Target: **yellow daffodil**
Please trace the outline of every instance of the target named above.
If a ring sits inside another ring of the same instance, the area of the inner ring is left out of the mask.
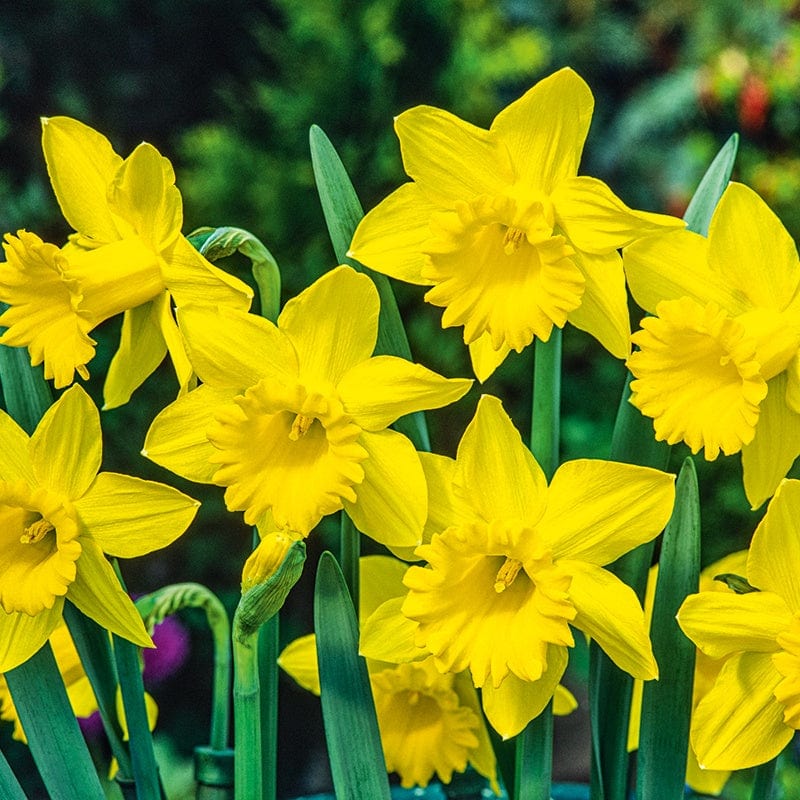
[[[115,153],[106,137],[72,118],[56,117],[43,120],[43,147],[51,182],[64,217],[76,232],[62,249],[25,230],[5,237],[6,262],[0,265],[0,300],[11,307],[0,316],[0,324],[7,327],[0,344],[28,347],[32,364],[44,363],[45,376],[59,389],[73,382],[75,371],[86,380],[95,345],[89,333],[107,318],[124,311],[120,346],[110,366],[105,388],[105,407],[121,406],[162,360],[169,350],[182,390],[188,386],[192,373],[171,312],[171,299],[179,306],[192,300],[247,310],[253,293],[245,284],[211,265],[181,236],[182,203],[172,166],[151,144],[141,143],[125,160]]]
[[[362,635],[361,649],[368,656],[393,661],[417,659],[420,651],[430,653],[441,672],[470,670],[475,686],[482,688],[484,710],[495,729],[504,737],[514,736],[542,711],[552,697],[567,665],[567,648],[574,644],[571,625],[595,639],[620,668],[645,681],[658,675],[642,612],[634,592],[603,567],[638,545],[657,537],[670,515],[674,498],[674,476],[651,469],[602,461],[578,460],[560,466],[549,487],[542,471],[495,397],[484,396],[460,443],[455,463],[441,456],[429,464],[430,471],[441,467],[444,474],[436,485],[450,487],[430,494],[430,514],[439,521],[439,532],[416,552],[429,566],[411,568],[406,575],[407,597],[386,603],[371,616]],[[397,621],[398,606],[406,622]]]
[[[779,487],[754,535],[747,559],[745,579],[754,590],[739,594],[715,591],[702,591],[686,598],[678,614],[678,621],[683,631],[707,657],[723,661],[713,686],[697,705],[692,716],[691,743],[702,768],[712,770],[735,770],[767,762],[782,750],[800,727],[800,587],[797,577],[800,554],[800,480],[785,480]]]
[[[742,451],[745,493],[754,509],[772,495],[800,452],[800,261],[794,244],[784,227],[755,192],[736,182],[727,187],[711,220],[708,238],[684,230],[636,242],[624,250],[624,264],[634,299],[653,316],[642,320],[642,330],[632,337],[638,349],[627,362],[634,377],[631,402],[654,421],[656,438],[673,444],[682,440],[696,453],[703,448],[706,460]]]
[[[146,438],[144,455],[188,479],[226,486],[225,498],[228,510],[243,510],[246,523],[257,525],[263,534],[285,529],[306,536],[323,516],[344,508],[359,529],[384,545],[413,546],[419,542],[427,508],[425,482],[418,456],[408,438],[386,428],[400,416],[422,409],[441,407],[461,397],[469,388],[471,380],[446,379],[421,366],[392,356],[371,357],[376,342],[379,300],[372,280],[344,265],[329,272],[285,306],[276,325],[260,317],[230,310],[188,306],[177,312],[194,369],[204,383],[166,408],[155,420]]]
[[[350,255],[373,269],[404,281],[431,287],[424,299],[444,309],[443,327],[463,326],[476,376],[485,381],[513,348],[518,353],[535,338],[547,341],[554,325],[560,329],[568,321],[593,335],[614,355],[624,359],[629,353],[629,320],[621,261],[616,249],[654,231],[683,226],[676,218],[629,210],[601,180],[576,175],[593,110],[594,99],[586,83],[571,69],[563,69],[541,81],[497,116],[488,130],[478,128],[441,109],[418,105],[394,120],[406,173],[412,178],[366,215],[354,235]]]
[[[399,773],[402,787],[425,786],[436,776],[444,783],[449,783],[454,772],[463,772],[469,764],[490,781],[498,795],[495,758],[476,693],[467,674],[441,674],[429,659],[416,662],[394,665],[368,659],[367,663],[387,770]],[[361,559],[360,619],[365,620],[381,604],[406,592],[401,580],[409,565],[388,557],[370,556]],[[314,634],[296,639],[280,654],[279,663],[302,687],[319,695],[320,689]]]
[[[200,503],[165,485],[99,470],[102,452],[99,412],[81,387],[75,386],[66,391],[45,414],[31,438],[6,414],[0,411],[0,531],[0,672],[8,671],[36,653],[60,622],[65,598],[105,628],[140,645],[153,646],[139,615],[103,554],[126,558],[142,555],[169,544],[185,530],[193,518]]]
[[[744,575],[746,569],[747,551],[739,551],[722,558],[705,568],[699,575],[699,591],[731,593],[732,591],[724,581],[714,580],[718,576],[726,574]],[[690,744],[687,754],[686,784],[696,792],[716,796],[721,793],[731,773],[727,770],[702,769]],[[698,649],[696,653],[692,700],[692,712],[714,685],[724,662],[710,657]],[[640,723],[643,689],[643,681],[634,681],[628,741],[628,750],[637,750],[639,743]],[[651,623],[658,570],[658,566],[653,566],[649,572],[644,604],[645,617],[649,629]]]

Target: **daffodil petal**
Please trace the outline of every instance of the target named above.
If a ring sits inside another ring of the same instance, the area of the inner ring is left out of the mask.
[[[429,542],[433,534],[441,532],[451,526],[472,521],[475,515],[468,503],[454,492],[453,484],[456,468],[456,461],[448,457],[430,453],[419,453],[428,490],[428,516],[423,534],[423,542]]]
[[[558,468],[548,490],[546,510],[538,526],[539,534],[546,538],[553,550],[553,558],[581,559],[602,567],[640,544],[653,539],[660,533],[671,515],[674,501],[674,475],[650,468],[606,461],[581,459],[567,462]]]
[[[286,646],[277,659],[277,664],[303,688],[319,697],[321,691],[320,686],[315,634],[310,634],[296,639]]]
[[[156,368],[163,360],[167,350],[164,339],[159,328],[155,300],[125,311],[123,318],[120,345],[109,366],[104,389],[104,409],[111,409],[126,404],[133,393]]]
[[[800,615],[800,586],[797,581],[797,566],[800,560],[800,480],[784,480],[780,485],[753,537],[747,563],[747,580],[763,592],[773,592],[784,600],[793,614]]]
[[[242,281],[208,262],[183,236],[179,236],[167,254],[162,268],[165,285],[173,296],[178,307],[193,303],[232,308],[243,312],[249,310],[254,291]]]
[[[402,663],[423,658],[429,655],[427,650],[416,646],[415,641],[417,623],[402,615],[401,608],[405,595],[385,601],[362,624],[359,646],[359,653],[367,658],[390,663]]]
[[[568,178],[559,183],[552,195],[557,221],[571,242],[577,249],[591,253],[604,254],[625,246],[642,237],[654,233],[672,229],[682,229],[686,224],[680,219],[666,215],[633,210],[627,207],[611,190],[606,184],[595,178],[582,176]]]
[[[327,273],[285,305],[278,319],[278,326],[287,336],[297,351],[301,379],[314,383],[338,383],[349,369],[371,357],[377,338],[379,304],[379,296],[371,279],[347,266],[340,266]]]
[[[206,434],[218,409],[232,402],[237,390],[228,388],[217,389],[205,384],[179,398],[158,414],[147,433],[142,454],[158,464],[190,480],[203,483],[211,483],[218,466],[209,460],[217,451],[209,441]]]
[[[36,483],[34,470],[29,450],[29,437],[15,421],[11,416],[4,411],[0,411],[0,440],[3,444],[3,457],[0,463],[0,480],[7,481],[25,480],[29,485]]]
[[[142,647],[154,647],[153,643],[144,626],[142,619],[132,601],[122,589],[113,569],[104,556],[100,546],[87,537],[81,537],[83,551],[77,563],[77,577],[68,589],[67,598],[84,613],[106,629]]]
[[[359,605],[359,619],[366,619],[385,601],[394,597],[404,596],[407,590],[402,582],[403,577],[408,568],[408,564],[391,557],[376,555],[361,557],[359,564],[360,568]]]
[[[424,409],[440,408],[461,398],[471,387],[473,381],[465,379],[446,379],[421,365],[394,356],[385,355],[367,359],[354,366],[345,373],[337,387],[346,411],[361,428],[370,431],[382,430],[402,416]]]
[[[0,673],[4,673],[20,665],[37,652],[44,644],[52,632],[62,620],[64,597],[57,597],[52,608],[47,608],[33,616],[21,612],[7,613],[0,609]]]
[[[576,327],[590,334],[602,344],[605,349],[617,358],[627,358],[630,354],[630,318],[622,262],[618,253],[614,251],[604,255],[576,252],[572,257],[585,277],[585,289],[579,306],[568,314],[568,321]]]
[[[500,112],[491,125],[491,130],[509,149],[514,165],[517,180],[527,182],[548,195],[561,181],[576,175],[583,147],[592,117],[594,102],[591,91],[585,81],[571,69],[564,68],[540,81],[520,98]]]
[[[793,298],[800,281],[800,264],[794,242],[780,221],[759,196],[751,189],[739,183],[731,183],[722,195],[709,227],[709,267],[735,290],[739,290],[755,307],[783,310]]]
[[[422,277],[422,270],[427,257],[423,252],[424,246],[431,236],[429,225],[430,216],[438,209],[425,198],[416,184],[408,183],[401,186],[370,211],[358,225],[347,255],[367,266],[399,280],[418,285],[429,285],[430,281]]]
[[[687,756],[686,783],[694,792],[703,795],[719,796],[731,775],[731,770],[721,770],[701,769],[693,750],[690,746]]]
[[[680,627],[702,652],[712,658],[721,658],[740,651],[771,653],[779,649],[775,638],[790,625],[792,615],[784,600],[773,592],[753,592],[741,595],[727,592],[708,591],[688,596],[679,610],[677,617]]]
[[[259,316],[231,309],[192,305],[177,309],[179,326],[186,340],[191,362],[201,380],[218,388],[229,387],[242,391],[255,384],[266,375],[279,381],[292,382],[296,380],[297,356],[290,341],[274,324]],[[241,346],[244,341],[248,347]]]
[[[638,240],[623,250],[623,266],[632,295],[638,305],[650,313],[655,313],[658,303],[664,300],[675,300],[689,296],[701,305],[713,302],[733,316],[743,313],[750,307],[746,297],[729,285],[720,274],[709,269],[709,240],[699,234],[686,230],[678,230],[667,233],[653,235]]]
[[[395,130],[399,139],[405,171],[416,183],[428,201],[444,208],[452,207],[454,200],[465,200],[484,194],[494,195],[502,193],[507,186],[513,182],[513,173],[507,152],[500,142],[487,131],[464,121],[449,112],[429,106],[417,106],[395,117]]]
[[[578,702],[574,695],[563,685],[559,684],[556,688],[553,699],[553,714],[556,716],[567,716],[578,708]]]
[[[788,743],[795,731],[783,723],[784,706],[774,698],[773,693],[781,677],[772,664],[770,656],[763,653],[743,653],[734,656],[725,663],[712,690],[699,703],[692,716],[691,741],[701,767],[708,769],[741,769],[764,763],[776,756]]]
[[[546,482],[543,471],[522,441],[518,432],[496,397],[485,395],[480,398],[475,416],[466,429],[458,448],[455,482],[458,494],[469,499],[470,505],[486,520],[509,518],[521,519],[529,523],[536,522],[544,511]]]
[[[97,474],[102,459],[102,437],[98,410],[84,390],[76,385],[63,393],[57,402],[47,410],[30,440],[30,452],[34,471],[39,482],[50,490],[60,493],[71,499],[76,499],[83,495]]]
[[[499,349],[495,349],[492,340],[492,335],[487,331],[469,344],[469,352],[474,374],[481,383],[485,382],[503,362],[511,351],[511,347],[506,342],[502,343]]]
[[[155,310],[161,334],[166,344],[172,364],[180,387],[179,394],[184,394],[196,385],[194,370],[187,353],[185,341],[179,330],[171,309],[171,294],[164,292],[155,302]]]
[[[616,665],[636,678],[648,680],[658,677],[658,670],[645,624],[643,611],[634,591],[610,572],[601,567],[583,562],[562,560],[558,563],[572,576],[569,592],[570,600],[578,612],[573,624],[597,642]]]
[[[780,482],[788,472],[800,452],[800,415],[786,405],[785,397],[787,382],[786,372],[769,381],[767,397],[762,401],[754,438],[742,448],[742,459],[745,492],[752,509],[759,508],[776,490]]]
[[[75,230],[100,242],[110,242],[120,237],[107,202],[107,189],[122,161],[121,157],[114,152],[109,141],[100,133],[74,119],[59,116],[43,119],[42,145],[52,186],[64,217]]]
[[[166,485],[116,473],[104,472],[99,474],[90,488],[74,505],[91,536],[108,555],[129,558],[140,556],[168,545],[184,532],[195,516],[199,503],[175,489]]]
[[[420,543],[427,510],[427,498],[424,475],[415,449],[406,437],[392,430],[386,430],[376,433],[364,432],[358,441],[366,450],[369,456],[361,463],[365,476],[363,482],[355,487],[356,502],[341,498],[344,508],[358,529],[379,543],[394,546],[411,546]]]
[[[153,251],[158,252],[172,245],[179,235],[182,224],[182,203],[180,193],[175,185],[175,175],[171,163],[151,145],[143,142],[121,163],[108,189],[108,204],[111,211],[132,228],[133,232],[146,243]]]
[[[512,673],[508,674],[499,687],[494,688],[491,681],[486,683],[482,689],[483,708],[491,725],[505,740],[520,733],[530,721],[539,716],[553,696],[567,665],[567,650],[564,646],[549,645],[547,655],[547,668],[539,680],[531,682],[521,680]]]

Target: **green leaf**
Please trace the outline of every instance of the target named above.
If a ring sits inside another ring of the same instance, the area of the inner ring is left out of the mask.
[[[3,753],[0,749],[0,796],[5,800],[26,800],[26,796]]]
[[[132,775],[130,756],[117,716],[116,703],[116,696],[118,681],[110,637],[107,631],[85,615],[68,600],[64,605],[64,618],[97,701],[101,719],[113,753],[119,764],[120,776],[124,779],[130,779]]]
[[[50,795],[65,800],[103,800],[104,794],[96,771],[68,699],[49,641],[39,651],[26,662],[5,674],[7,682],[33,757]]]
[[[738,149],[739,138],[738,134],[734,132],[723,146],[706,172],[693,197],[684,215],[688,229],[706,236],[713,213],[720,198],[729,182]]]
[[[660,667],[659,680],[646,682],[643,690],[642,711],[637,768],[637,795],[640,800],[681,800],[684,794],[686,761],[688,748],[695,660],[695,646],[681,631],[676,620],[676,615],[684,599],[690,594],[698,591],[700,560],[700,509],[696,471],[691,458],[686,458],[677,481],[675,507],[663,537],[651,627],[651,636],[655,658]]]
[[[725,573],[714,576],[714,580],[724,583],[729,589],[738,594],[745,594],[760,591],[754,587],[742,576],[731,573]]]
[[[320,558],[316,578],[314,612],[323,718],[335,793],[338,800],[389,800],[390,792],[365,660],[358,655],[358,625],[352,603],[340,569],[333,556],[325,551]]]
[[[314,124],[309,133],[312,163],[319,196],[336,258],[339,264],[347,264],[369,276],[376,286],[380,300],[379,330],[375,353],[393,355],[413,361],[405,330],[389,279],[346,256],[357,225],[364,216],[363,209],[339,156],[325,133]],[[430,445],[427,427],[423,413],[417,412],[397,421],[393,426],[409,438],[418,450],[429,451]]]
[[[280,309],[281,275],[277,262],[266,246],[251,233],[243,229],[232,227],[223,227],[215,228],[206,227],[195,230],[188,238],[191,244],[205,257],[212,262],[239,252],[250,260],[254,279],[258,288],[261,306],[261,315],[273,322],[277,320]]]
[[[31,367],[27,349],[0,345],[0,380],[6,409],[9,414],[28,434],[32,434],[44,413],[52,403],[52,394],[49,386],[43,375],[43,366]],[[0,303],[0,314],[8,308],[8,304]],[[5,332],[5,328],[0,327],[0,333]]]

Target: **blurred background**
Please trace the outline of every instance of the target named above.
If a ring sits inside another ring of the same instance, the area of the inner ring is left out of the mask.
[[[565,0],[263,0],[44,0],[25,4],[0,1],[0,227],[3,232],[26,228],[59,245],[69,233],[50,188],[40,146],[40,116],[71,115],[105,133],[123,156],[145,139],[173,161],[184,200],[185,234],[197,227],[231,225],[246,228],[263,240],[282,266],[285,300],[335,264],[313,183],[307,136],[310,124],[320,124],[339,151],[365,207],[370,208],[405,180],[392,127],[392,116],[417,103],[436,104],[486,128],[500,109],[553,70],[569,64],[588,81],[597,104],[580,172],[604,179],[629,206],[681,215],[710,159],[735,130],[742,136],[735,177],[758,190],[796,237],[800,228],[800,4],[786,0],[658,0]],[[175,397],[172,368],[164,364],[125,407],[104,413],[104,468],[169,482],[204,501],[196,525],[168,551],[122,564],[131,592],[143,593],[170,582],[194,580],[212,587],[231,610],[238,600],[241,569],[252,540],[239,515],[226,514],[219,489],[183,483],[138,455],[153,416]],[[190,797],[192,747],[208,742],[210,640],[199,619],[187,614],[164,637],[163,650],[175,657],[147,681],[161,709],[157,732],[164,776],[172,798]],[[626,370],[588,336],[567,326],[564,342],[562,457],[606,457]],[[286,680],[282,686],[281,797],[325,791],[328,785],[318,702]],[[746,544],[762,512],[750,512],[742,490],[738,456],[700,467],[704,530],[703,564]],[[482,390],[499,395],[525,437],[529,428],[531,348],[509,358],[490,381],[449,410],[429,415],[434,450],[451,456]],[[440,331],[440,311],[423,305],[421,287],[395,286],[416,360],[450,377],[471,374],[459,330]],[[307,572],[292,594],[281,623],[283,643],[310,631],[314,564],[324,546],[335,546],[336,523],[330,522],[310,539]],[[588,745],[573,721],[559,721],[558,777],[579,778],[588,764]],[[99,347],[87,388],[100,405],[103,374],[118,342],[120,319],[98,330]],[[25,748],[10,740],[10,725],[2,725],[0,743],[20,772],[32,772]],[[570,685],[584,698],[585,657],[578,651],[570,669]],[[221,265],[249,281],[247,262],[231,259]],[[675,447],[675,465],[687,452]]]

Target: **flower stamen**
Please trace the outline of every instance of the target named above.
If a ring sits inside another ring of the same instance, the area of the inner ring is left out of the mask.
[[[494,584],[494,590],[499,594],[505,591],[514,581],[522,566],[522,562],[516,559],[506,557],[505,561],[498,572]]]
[[[21,544],[33,544],[39,542],[49,533],[55,530],[55,527],[47,520],[43,518],[39,519],[27,526],[20,537]]]
[[[305,435],[311,426],[314,420],[314,417],[301,414],[297,414],[292,424],[289,436],[290,440],[297,441]]]
[[[506,255],[513,255],[519,248],[525,238],[525,231],[510,226],[506,231],[503,243],[503,248]]]

